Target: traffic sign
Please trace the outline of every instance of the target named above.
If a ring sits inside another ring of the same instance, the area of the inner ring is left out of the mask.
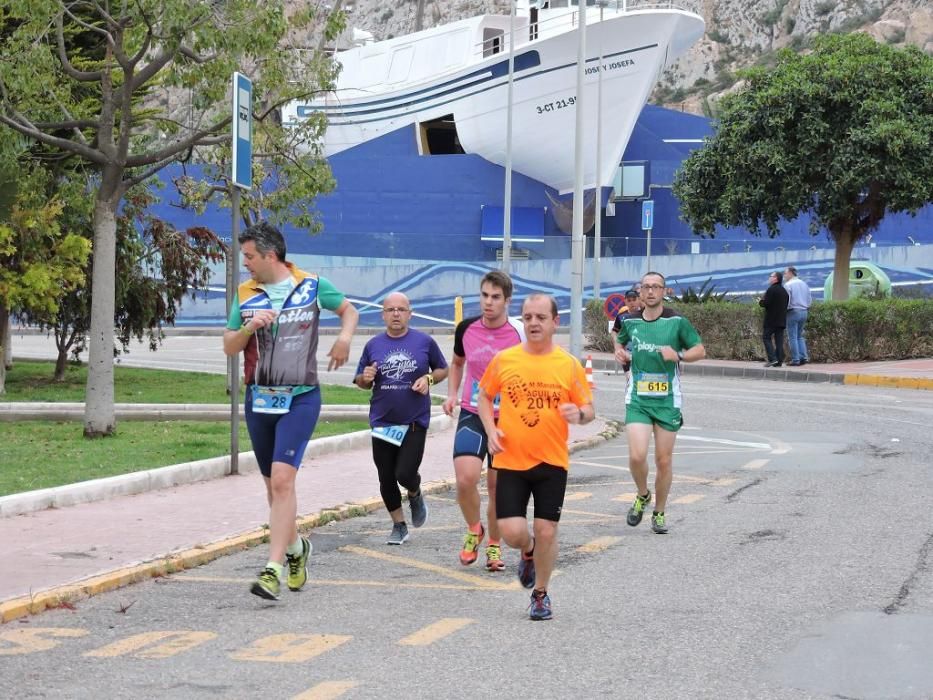
[[[642,230],[649,230],[653,229],[654,200],[642,200]]]
[[[251,160],[252,152],[252,83],[248,78],[238,72],[234,72],[233,76],[232,165],[231,173],[233,185],[242,189],[250,189],[252,185]]]
[[[609,320],[615,320],[616,316],[620,313],[622,308],[626,306],[625,298],[624,294],[618,293],[613,293],[607,297],[604,303],[604,313]]]

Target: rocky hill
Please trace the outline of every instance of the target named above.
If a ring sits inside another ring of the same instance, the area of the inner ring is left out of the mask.
[[[736,82],[736,69],[755,64],[767,64],[778,50],[785,47],[803,51],[814,36],[829,32],[866,31],[880,41],[898,45],[910,43],[933,55],[933,4],[928,0],[674,0],[674,4],[702,15],[706,21],[707,33],[690,52],[666,70],[650,101],[701,113],[708,112],[716,95],[731,88]],[[349,24],[371,32],[378,40],[410,33],[420,26],[424,28],[485,13],[509,13],[509,0],[344,0]],[[630,0],[630,6],[637,5],[637,0]]]

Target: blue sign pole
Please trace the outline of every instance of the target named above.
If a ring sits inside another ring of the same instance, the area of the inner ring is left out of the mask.
[[[647,256],[646,263],[647,271],[651,271],[651,239],[653,226],[654,204],[654,200],[642,200],[642,229],[647,231],[646,252]]]
[[[240,190],[250,190],[252,185],[251,159],[252,155],[252,82],[239,72],[234,72],[232,80],[232,152],[229,194],[231,200],[232,222],[227,271],[226,309],[228,318],[239,280],[238,270],[239,266]],[[238,474],[239,400],[239,354],[228,357],[228,383],[231,404],[230,473],[234,475]]]

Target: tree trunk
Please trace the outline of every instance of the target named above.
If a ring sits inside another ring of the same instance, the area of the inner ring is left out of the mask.
[[[3,365],[5,370],[9,371],[13,365],[12,349],[11,330],[11,319],[10,314],[6,312],[5,330],[0,328],[0,338],[4,338],[4,340],[0,340],[0,344],[3,348]],[[0,389],[1,394],[3,389]]]
[[[848,299],[849,287],[850,261],[854,243],[851,225],[846,225],[838,233],[834,231],[835,250],[832,297],[833,301],[843,301]]]
[[[10,340],[10,327],[9,310],[6,306],[0,305],[0,350],[2,350],[2,356],[3,360],[0,364],[0,394],[5,394],[5,382],[7,367],[6,359]]]
[[[91,315],[88,368],[85,402],[85,418],[84,437],[100,437],[112,435],[116,427],[113,380],[115,297],[116,227],[115,207],[100,195],[95,202],[94,225]]]
[[[59,347],[55,367],[53,381],[56,382],[63,382],[65,379],[65,374],[67,369],[68,357],[67,347],[66,349]]]

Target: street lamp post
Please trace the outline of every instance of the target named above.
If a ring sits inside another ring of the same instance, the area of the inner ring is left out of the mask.
[[[515,0],[510,0],[509,50],[508,71],[507,120],[505,181],[502,260],[501,268],[505,273],[510,273],[511,249],[511,211],[512,189],[512,154],[514,61],[514,30]]]
[[[575,182],[573,200],[573,211],[571,245],[571,283],[570,318],[570,352],[575,357],[582,357],[582,314],[584,238],[583,231],[584,197],[583,167],[584,163],[583,143],[584,131],[584,92],[586,49],[586,0],[579,0],[578,8],[579,36],[577,66],[577,85],[575,107]]]

